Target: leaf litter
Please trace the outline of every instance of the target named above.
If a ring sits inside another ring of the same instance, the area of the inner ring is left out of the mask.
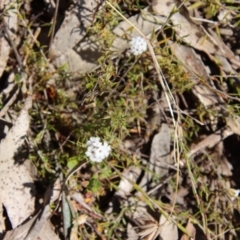
[[[239,92],[239,82],[238,73],[240,65],[237,46],[237,35],[227,39],[226,29],[231,35],[238,27],[238,10],[236,2],[217,5],[213,3],[188,1],[162,1],[154,0],[147,5],[142,3],[141,7],[126,1],[73,1],[67,4],[44,1],[39,5],[36,1],[15,3],[6,0],[1,3],[3,14],[1,27],[6,29],[0,39],[0,73],[3,84],[1,89],[0,198],[1,205],[0,218],[0,228],[2,239],[171,239],[239,239],[239,199],[237,195],[239,187],[239,118],[238,114]],[[100,163],[91,165],[85,155],[87,139],[93,136],[106,139],[113,149],[109,158]],[[131,39],[140,35],[148,44],[149,50],[134,58],[128,50]],[[29,158],[35,166],[35,174],[24,164]],[[47,51],[40,39],[51,37]],[[40,27],[41,34],[31,21],[34,14]],[[50,17],[53,28],[52,34],[46,20]],[[28,37],[35,44],[30,47]],[[28,31],[22,29],[27,23]],[[49,189],[44,195],[46,185]],[[22,20],[22,26],[17,20]]]

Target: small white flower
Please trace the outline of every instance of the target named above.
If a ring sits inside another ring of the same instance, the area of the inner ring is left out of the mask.
[[[147,44],[146,40],[142,37],[140,36],[136,36],[138,37],[133,37],[131,41],[130,42],[131,52],[135,55],[139,55],[143,53],[143,52],[147,50]]]
[[[102,142],[101,144],[100,139],[99,137],[92,137],[87,141],[87,145],[90,146],[97,146],[95,147],[101,146]]]
[[[88,147],[86,153],[85,153],[87,157],[89,157],[91,161],[96,162],[101,162],[101,161],[109,156],[111,149],[111,148],[108,144],[108,143],[104,141],[103,143],[101,142],[99,137],[92,137],[87,141],[87,145]]]

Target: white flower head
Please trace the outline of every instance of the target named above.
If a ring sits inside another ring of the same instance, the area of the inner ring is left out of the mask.
[[[101,142],[99,137],[92,137],[87,141],[87,145],[88,147],[86,153],[85,153],[87,157],[89,157],[92,162],[101,162],[101,161],[109,156],[111,149],[111,148],[108,144],[108,143],[104,141],[103,143]]]
[[[135,55],[139,55],[143,53],[143,52],[147,50],[147,44],[146,40],[142,37],[140,36],[136,36],[138,37],[133,37],[131,41],[130,42],[130,48],[131,52]]]
[[[90,137],[90,138],[87,142],[87,146],[96,146],[97,147],[101,145],[103,143],[100,142],[100,138],[98,137]]]

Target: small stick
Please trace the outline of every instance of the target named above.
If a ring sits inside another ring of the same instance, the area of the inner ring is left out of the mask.
[[[59,6],[59,0],[56,0],[56,4],[54,14],[52,21],[52,29],[50,38],[49,49],[51,48],[54,36],[56,24],[56,22]]]

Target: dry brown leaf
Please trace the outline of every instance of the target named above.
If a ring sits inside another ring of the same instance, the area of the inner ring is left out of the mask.
[[[167,17],[171,16],[169,20],[173,23],[173,28],[176,32],[178,36],[178,38],[192,46],[200,50],[209,52],[210,53],[215,53],[216,51],[216,47],[208,38],[199,25],[192,21],[189,15],[188,11],[185,7],[184,4],[179,4],[179,1],[175,0],[170,1],[166,0],[155,0],[153,5],[153,9],[156,14]]]
[[[161,178],[167,175],[169,170],[169,165],[171,164],[170,159],[170,146],[171,138],[169,129],[167,124],[162,124],[162,125],[159,132],[154,136],[151,147],[150,161],[150,165],[149,169],[153,172],[156,177]],[[151,172],[150,175],[151,177]]]
[[[18,117],[14,125],[5,138],[0,144],[0,190],[0,197],[4,206],[5,206],[8,216],[13,228],[17,227],[20,224],[33,213],[34,209],[34,199],[32,195],[32,191],[34,186],[33,181],[29,173],[24,164],[19,165],[14,159],[15,155],[23,143],[28,130],[29,129],[30,119],[28,112],[32,105],[32,99],[30,96],[25,100],[25,104]]]
[[[50,240],[58,240],[60,239],[54,232],[52,224],[48,221],[46,216],[45,213],[44,213],[39,220],[37,219],[39,215],[37,215],[29,221],[23,225],[22,225],[15,229],[7,232],[4,238],[4,240],[22,240],[24,239],[29,240],[27,239],[35,240],[39,239]]]
[[[180,240],[195,240],[196,230],[194,226],[190,220],[189,220],[187,224],[186,229],[188,233],[188,236],[185,234],[182,236]],[[192,237],[189,237],[190,236]]]
[[[218,56],[217,52],[216,54],[218,58],[218,59],[221,63],[223,70],[229,73],[235,73],[235,71],[231,69],[230,68],[229,66],[234,66],[234,65],[238,67],[240,66],[240,62],[239,61],[235,56],[233,52],[231,50],[222,40],[212,29],[208,29],[209,33],[210,33],[213,40],[218,47],[218,48],[223,50],[225,54]],[[232,65],[229,64],[228,66],[225,62],[226,61],[227,63],[226,58],[229,59],[232,64]]]
[[[5,236],[4,235],[4,240],[20,240],[25,239],[25,237],[27,234],[29,230],[34,223],[34,222],[37,218],[38,215],[35,216],[26,223],[25,224],[18,227],[13,230],[7,232]]]
[[[161,215],[159,225],[160,223],[161,228],[160,235],[162,240],[177,240],[178,238],[178,230],[176,224],[175,224],[169,220],[163,215]]]
[[[133,189],[133,185],[132,182],[136,182],[138,177],[139,177],[141,173],[141,169],[136,167],[132,167],[128,169],[127,169],[122,173],[122,177],[120,183],[119,183],[117,192],[115,194],[116,196],[120,196],[124,198],[128,196],[132,190]]]
[[[161,227],[157,220],[156,220],[147,212],[144,213],[146,214],[139,215],[138,219],[135,219],[135,223],[136,222],[138,226],[137,229],[139,229],[139,233],[138,234],[141,238],[141,240],[152,240],[156,239],[157,236],[159,236],[161,229]]]
[[[159,222],[154,219],[150,214],[146,212],[145,215],[139,216],[138,220],[136,221],[143,223],[138,225],[138,227],[140,231],[138,234],[141,238],[141,240],[153,240],[157,238],[159,235],[161,240],[177,240],[178,238],[178,230],[176,225],[165,217],[164,215],[161,215],[160,220]]]
[[[185,42],[194,48],[204,52],[212,59],[211,54],[213,54],[216,56],[221,56],[227,58],[231,62],[239,67],[240,65],[240,60],[236,59],[234,55],[231,51],[221,40],[217,35],[211,36],[212,32],[208,32],[204,29],[198,24],[193,21],[187,9],[184,4],[177,0],[171,0],[173,1],[165,0],[155,0],[152,4],[152,8],[157,15],[168,17],[170,16],[169,20],[173,23],[173,28],[177,34],[179,39]]]
[[[84,37],[86,34],[86,29],[91,23],[93,19],[93,15],[95,14],[96,8],[99,2],[95,0],[91,0],[85,1],[74,0],[73,2],[72,9],[66,12],[66,16],[63,23],[54,38],[53,44],[51,46],[50,52],[50,56],[55,66],[59,67],[66,64],[69,68],[70,72],[77,72],[81,68],[84,72],[84,68],[89,69],[88,63],[92,67],[96,66],[96,63],[92,64],[90,60],[85,61],[83,54],[80,54],[73,49]],[[96,48],[91,51],[91,46],[86,44],[82,49],[83,53],[90,49],[90,52],[95,52]],[[90,55],[86,54],[88,58],[91,58]]]
[[[49,205],[47,205],[44,210],[42,214],[39,214],[39,218],[37,218],[33,225],[29,228],[28,229],[26,236],[25,234],[25,239],[38,239],[38,238],[46,240],[58,240],[60,239],[55,233],[53,229],[53,227],[51,223],[48,219],[50,215],[51,214]]]
[[[210,149],[214,147],[215,145],[229,136],[233,134],[233,131],[228,128],[223,128],[208,136],[201,141],[192,148],[187,155],[189,158],[192,157],[199,152],[207,148]]]
[[[182,64],[186,72],[188,72],[190,76],[193,83],[195,84],[192,89],[193,92],[199,100],[205,107],[216,104],[217,103],[222,102],[222,101],[218,95],[207,86],[208,85],[213,86],[210,81],[208,74],[202,61],[197,56],[195,52],[192,48],[175,43],[169,41],[169,44],[173,53]]]
[[[4,238],[4,240],[20,240],[24,239],[29,240],[29,239],[33,240],[37,239],[52,240],[59,240],[59,238],[55,233],[53,229],[52,225],[49,220],[49,218],[51,214],[50,204],[56,201],[59,197],[60,192],[61,188],[59,179],[57,179],[54,184],[53,188],[49,187],[46,192],[44,197],[45,201],[49,203],[49,204],[45,205],[44,209],[39,211],[37,214],[28,221],[22,225],[12,230],[7,232]]]

